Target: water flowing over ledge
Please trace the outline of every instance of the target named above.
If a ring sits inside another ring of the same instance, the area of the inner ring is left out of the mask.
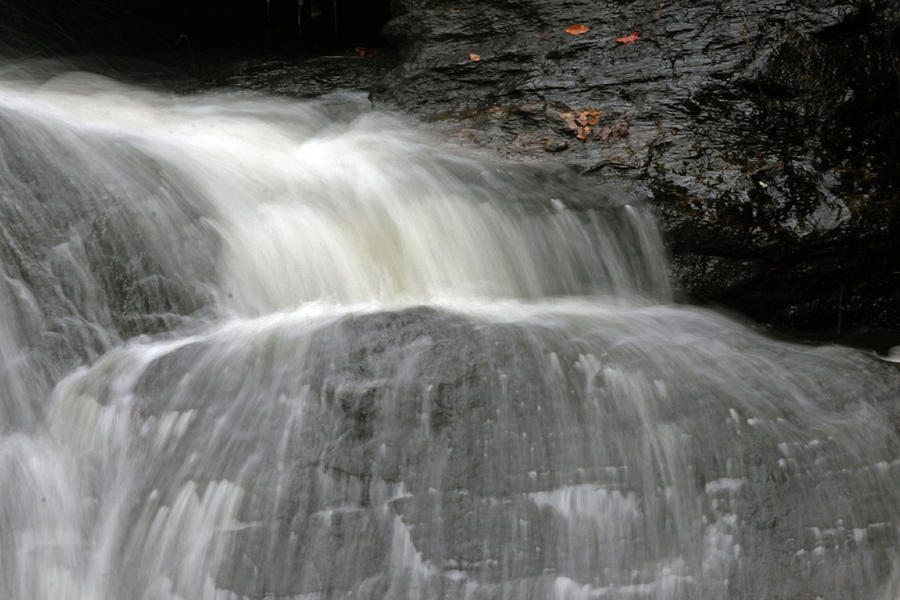
[[[223,92],[183,97],[129,87],[93,75],[67,74],[38,80],[10,67],[0,82],[0,598],[652,598],[656,599],[816,597],[894,599],[899,586],[900,452],[897,369],[850,349],[803,347],[769,340],[714,312],[671,304],[663,247],[650,215],[623,195],[587,188],[553,167],[506,164],[444,147],[398,116],[372,111],[360,95],[340,94],[302,103]]]

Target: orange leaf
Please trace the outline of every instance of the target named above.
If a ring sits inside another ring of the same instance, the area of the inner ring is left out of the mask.
[[[582,24],[574,24],[565,29],[566,33],[573,35],[578,35],[583,34],[591,30],[588,27]]]
[[[364,47],[358,46],[354,48],[354,51],[362,57],[366,57],[367,49]]]
[[[469,53],[469,57],[471,61],[477,62],[481,60],[481,56],[477,54],[473,53]]]
[[[589,110],[585,111],[571,111],[558,114],[565,122],[569,128],[575,131],[577,140],[585,141],[596,125],[598,124],[603,111],[597,110]]]
[[[632,34],[621,37],[615,39],[616,42],[624,44],[633,43],[639,40],[640,34],[638,31],[634,31]]]

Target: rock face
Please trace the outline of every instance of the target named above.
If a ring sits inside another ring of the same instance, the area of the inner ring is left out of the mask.
[[[898,161],[900,154],[900,10],[891,2],[844,1],[664,2],[528,1],[483,3],[470,0],[396,0],[387,32],[406,59],[372,94],[376,102],[397,106],[442,123],[452,138],[494,148],[514,158],[552,157],[593,178],[622,182],[656,205],[672,247],[674,276],[689,299],[722,304],[789,331],[832,333],[895,330],[900,326],[900,223]],[[574,23],[590,29],[576,36],[565,32]],[[618,43],[616,39],[639,31],[635,43]]]

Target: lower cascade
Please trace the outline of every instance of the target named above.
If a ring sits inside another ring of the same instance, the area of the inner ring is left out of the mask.
[[[770,339],[716,312],[672,303],[662,242],[650,213],[623,190],[592,188],[554,166],[514,164],[444,145],[416,124],[370,108],[365,96],[347,92],[301,102],[225,91],[183,97],[125,85],[87,73],[52,73],[18,62],[0,70],[0,600],[440,598],[445,599],[898,599],[900,592],[900,370],[861,351],[837,346],[806,346]]]

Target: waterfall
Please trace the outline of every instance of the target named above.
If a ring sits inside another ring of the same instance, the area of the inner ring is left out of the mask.
[[[0,70],[0,599],[311,599],[339,598],[578,599],[864,598],[894,600],[900,585],[900,373],[895,366],[842,346],[809,347],[770,339],[715,311],[673,304],[662,241],[647,208],[621,190],[593,187],[553,165],[513,164],[441,143],[423,126],[370,107],[364,95],[344,92],[302,102],[220,90],[189,96],[130,86],[91,74],[41,71],[31,63]]]

